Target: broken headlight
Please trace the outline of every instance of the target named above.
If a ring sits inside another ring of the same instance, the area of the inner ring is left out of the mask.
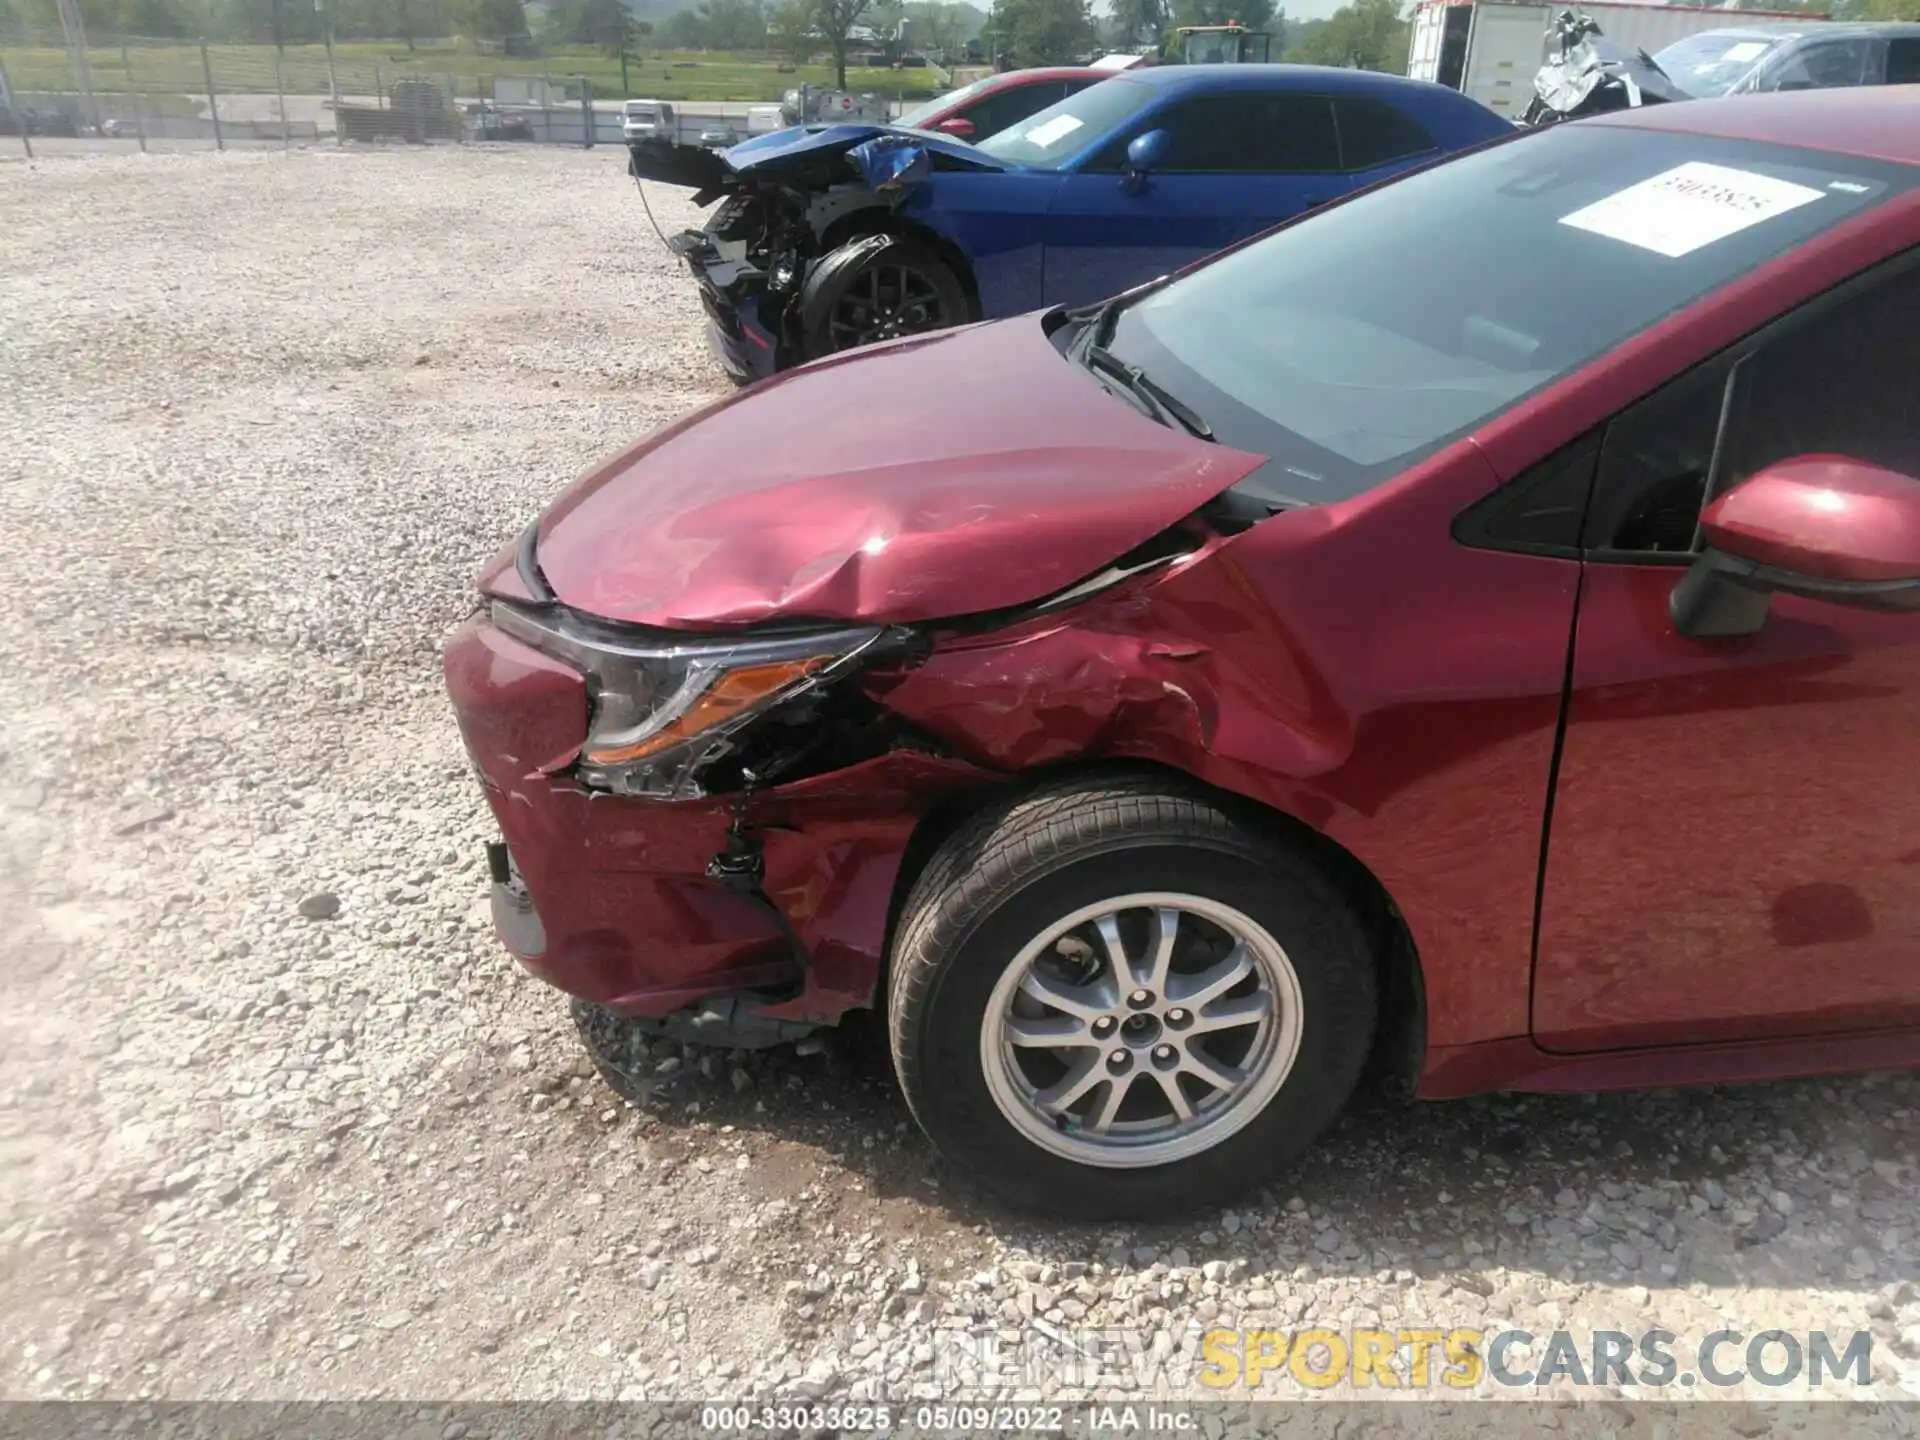
[[[732,751],[736,737],[759,715],[819,687],[859,664],[889,632],[875,626],[736,640],[683,641],[596,622],[556,608],[537,610],[495,601],[492,622],[504,632],[579,669],[587,677],[590,706],[588,733],[577,764],[580,778],[593,789],[662,799],[690,799],[700,797],[699,771]]]

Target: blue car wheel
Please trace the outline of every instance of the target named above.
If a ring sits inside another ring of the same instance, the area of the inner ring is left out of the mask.
[[[834,277],[830,292],[819,297],[806,338],[806,357],[812,358],[886,340],[943,329],[965,323],[972,317],[966,290],[949,265],[929,249],[912,241],[898,240]]]

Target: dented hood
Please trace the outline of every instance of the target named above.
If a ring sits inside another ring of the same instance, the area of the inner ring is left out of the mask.
[[[705,195],[726,194],[743,176],[774,175],[838,155],[848,155],[852,171],[870,183],[883,177],[870,174],[857,156],[889,145],[913,148],[931,159],[935,154],[973,169],[997,171],[1008,168],[963,142],[936,134],[863,122],[798,126],[754,137],[719,153],[695,146],[664,141],[640,140],[629,146],[629,173],[643,179],[695,189]]]
[[[636,624],[683,629],[721,629],[775,621],[915,622],[1034,602],[1095,572],[1243,478],[1261,459],[1163,427],[1109,394],[1052,346],[1035,315],[895,343],[792,370],[670,425],[584,476],[552,507],[541,524],[536,558],[558,600],[587,613]]]
[[[864,122],[816,124],[792,127],[749,139],[725,151],[723,157],[734,173],[771,172],[819,155],[845,152],[879,136],[901,136],[932,154],[936,153],[978,169],[999,170],[1006,167],[968,144],[939,134]]]

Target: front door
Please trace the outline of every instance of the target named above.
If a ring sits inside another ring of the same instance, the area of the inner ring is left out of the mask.
[[[1551,816],[1536,952],[1532,1029],[1547,1049],[1582,1051],[1822,1034],[1920,1024],[1920,614],[1881,613],[1776,594],[1762,630],[1748,637],[1693,641],[1675,632],[1667,605],[1692,550],[1706,476],[1722,489],[1777,459],[1838,452],[1920,479],[1920,254],[1899,269],[1883,270],[1645,399],[1607,426],[1590,510],[1566,726]]]
[[[1048,216],[1044,287],[1046,305],[1094,302],[1184,266],[1347,190],[1351,183],[1340,171],[1340,155],[1331,102],[1325,97],[1282,92],[1253,91],[1207,95],[1169,104],[1142,118],[1064,177]],[[1124,173],[1126,147],[1132,139],[1155,128],[1167,131],[1169,143],[1164,161],[1146,177],[1130,182]]]

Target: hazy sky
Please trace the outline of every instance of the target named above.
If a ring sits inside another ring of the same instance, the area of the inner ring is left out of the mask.
[[[1291,0],[1283,6],[1289,18],[1298,20],[1321,19],[1328,17],[1347,0]]]

